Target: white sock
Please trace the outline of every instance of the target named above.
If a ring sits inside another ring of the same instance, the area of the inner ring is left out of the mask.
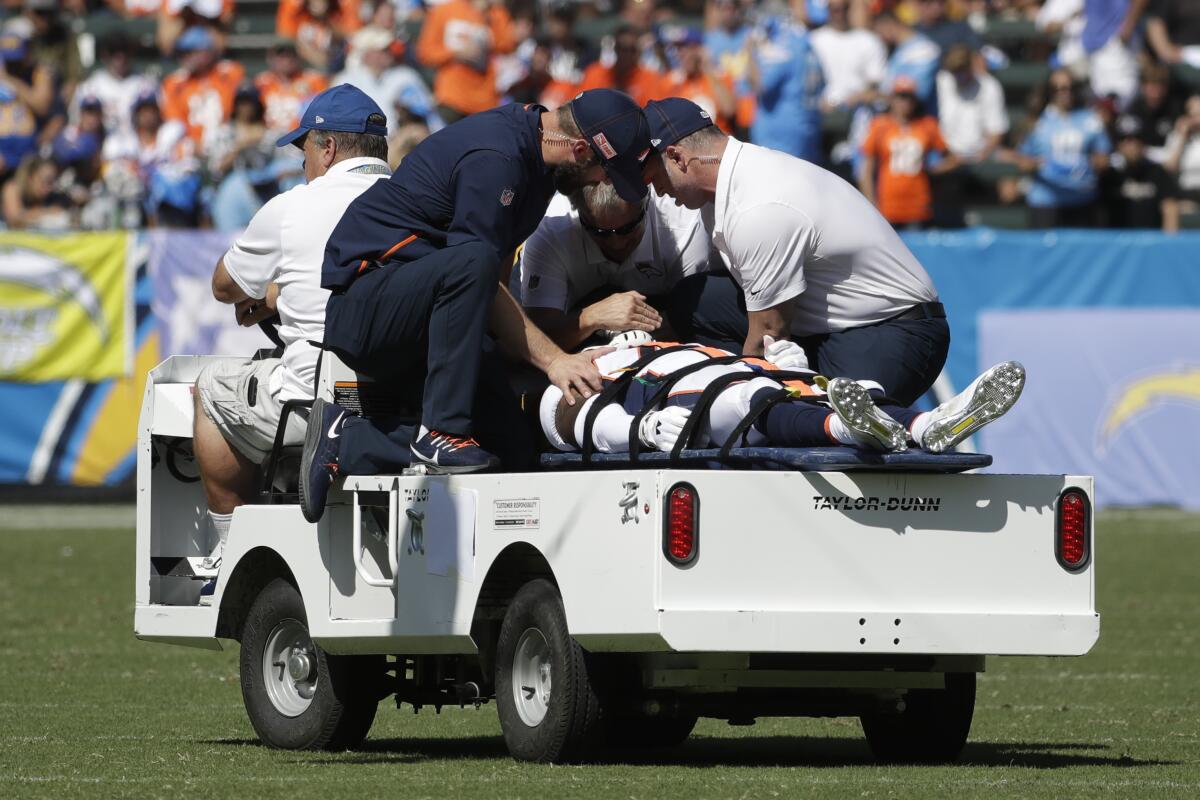
[[[429,434],[429,430],[423,423],[419,430],[416,438],[419,440]]]
[[[222,552],[227,540],[233,514],[218,514],[209,510],[208,515],[214,529],[218,536],[218,540],[211,554],[211,557],[219,556]]]
[[[910,437],[918,446],[923,448],[923,436],[927,429],[931,421],[931,415],[927,412],[919,415],[912,423],[910,429]]]
[[[829,420],[828,431],[836,441],[842,444],[849,445],[855,445],[860,443],[862,437],[851,432],[842,419],[836,414],[832,414]]]

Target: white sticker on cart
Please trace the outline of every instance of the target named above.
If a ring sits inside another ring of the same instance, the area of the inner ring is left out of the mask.
[[[493,527],[497,530],[537,530],[540,526],[540,498],[516,498],[514,499],[497,499],[493,501]]]

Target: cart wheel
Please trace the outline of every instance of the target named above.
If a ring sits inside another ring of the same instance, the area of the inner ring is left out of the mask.
[[[601,726],[600,702],[590,679],[587,655],[569,633],[561,598],[555,586],[542,578],[528,582],[519,590],[506,611],[497,643],[495,682],[498,712],[507,747],[514,758],[527,761],[559,763],[584,760],[598,743]]]
[[[611,718],[606,722],[606,736],[610,747],[621,750],[647,748],[668,748],[680,745],[689,737],[697,722],[697,716],[690,714],[682,714],[677,716],[650,716],[640,715]]]
[[[366,736],[375,717],[385,665],[383,656],[331,656],[315,645],[309,636],[303,602],[295,586],[279,577],[262,589],[247,615],[241,642],[240,671],[243,700],[251,723],[263,743],[274,748],[341,750],[356,747]]]
[[[876,759],[882,762],[906,762],[927,763],[953,761],[959,756],[966,742],[973,716],[976,691],[976,673],[946,673],[945,688],[934,690],[913,690],[906,693],[904,710],[897,714],[879,714],[863,715],[860,720],[869,745]]]

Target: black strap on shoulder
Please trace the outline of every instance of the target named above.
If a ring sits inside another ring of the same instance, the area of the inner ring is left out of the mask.
[[[625,369],[617,378],[606,385],[592,403],[585,418],[583,436],[580,445],[583,464],[589,464],[594,450],[592,431],[596,420],[601,410],[617,396],[636,376],[638,372],[660,356],[675,352],[695,349],[694,345],[676,345],[653,350]]]
[[[655,392],[633,417],[630,427],[629,440],[629,461],[635,464],[639,458],[641,444],[638,433],[642,421],[647,414],[656,409],[668,398],[671,389],[683,378],[710,366],[726,365],[740,362],[743,357],[739,355],[724,356],[708,358],[695,363],[686,365],[662,377],[662,379]]]

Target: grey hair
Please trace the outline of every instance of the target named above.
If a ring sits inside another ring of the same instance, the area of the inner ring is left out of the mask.
[[[612,184],[608,181],[584,186],[568,196],[572,206],[576,211],[581,212],[585,209],[588,217],[594,219],[599,215],[605,213],[621,212],[630,207],[644,206],[646,202],[645,198],[640,203],[632,203],[621,198]]]
[[[315,136],[317,141],[324,142],[331,139],[336,143],[338,153],[344,158],[357,157],[373,157],[387,162],[388,156],[388,145],[386,137],[372,134],[335,131],[329,131],[314,129],[309,132],[309,136]]]

